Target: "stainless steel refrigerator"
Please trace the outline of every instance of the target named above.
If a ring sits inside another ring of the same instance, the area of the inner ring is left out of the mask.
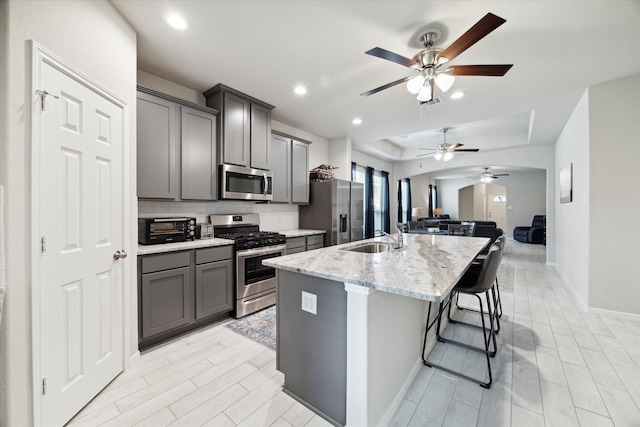
[[[331,181],[310,182],[310,204],[300,206],[299,213],[299,228],[304,229],[310,229],[325,230],[325,245],[327,246],[351,242],[363,239],[364,232],[363,228],[364,202],[364,184],[343,180],[331,180]]]

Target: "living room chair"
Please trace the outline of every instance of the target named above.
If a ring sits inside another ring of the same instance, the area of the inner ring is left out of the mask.
[[[513,236],[514,240],[525,243],[540,244],[544,243],[546,227],[546,215],[534,215],[531,226],[516,226],[513,231]]]

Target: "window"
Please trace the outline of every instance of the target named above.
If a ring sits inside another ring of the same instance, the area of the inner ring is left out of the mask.
[[[408,180],[403,180],[400,182],[401,188],[401,194],[402,200],[401,199],[402,218],[398,220],[404,223],[411,220],[410,215],[411,208],[410,193],[410,185]]]
[[[385,198],[385,180],[382,171],[374,170],[373,175],[373,197],[372,204],[365,202],[364,207],[365,211],[363,217],[365,230],[367,230],[367,220],[368,216],[366,211],[368,206],[373,206],[373,230],[385,230],[385,217],[388,211],[388,194]],[[366,184],[366,167],[359,165],[355,165],[352,169],[352,181]]]

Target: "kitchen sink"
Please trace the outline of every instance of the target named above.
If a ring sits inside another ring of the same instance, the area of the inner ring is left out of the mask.
[[[389,251],[389,246],[387,243],[377,242],[368,243],[348,248],[344,248],[343,250],[348,251],[364,253],[378,253],[385,252]]]

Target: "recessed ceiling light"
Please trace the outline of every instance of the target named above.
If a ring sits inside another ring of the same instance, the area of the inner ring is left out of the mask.
[[[185,19],[178,15],[174,14],[169,14],[171,15],[167,15],[165,19],[168,24],[174,28],[181,30],[185,30],[189,28],[189,24],[188,23]]]
[[[451,95],[451,99],[458,99],[464,96],[464,92],[458,91],[459,92],[455,92]]]
[[[359,118],[354,118],[352,121],[353,124],[358,125],[362,123],[362,120]]]
[[[307,93],[307,88],[301,85],[300,85],[295,87],[294,92],[299,95],[303,95]]]

